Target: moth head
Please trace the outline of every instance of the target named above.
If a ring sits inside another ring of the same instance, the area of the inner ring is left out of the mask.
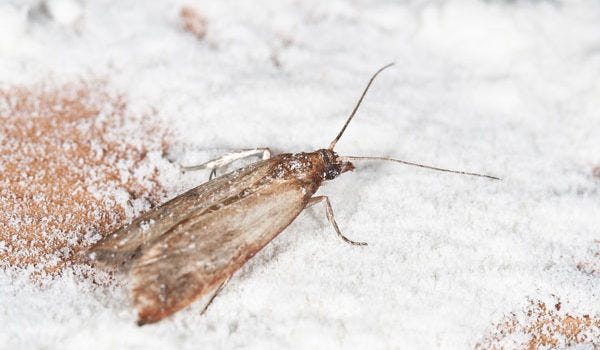
[[[349,161],[345,160],[338,156],[338,154],[331,150],[327,149],[322,149],[317,152],[322,156],[324,167],[324,179],[329,180],[333,179],[345,172],[354,170],[355,168],[353,164]]]

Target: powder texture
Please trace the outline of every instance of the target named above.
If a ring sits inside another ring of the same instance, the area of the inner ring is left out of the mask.
[[[574,314],[563,311],[561,300],[555,297],[550,306],[539,300],[529,300],[529,304],[521,310],[512,313],[496,326],[492,334],[476,345],[476,349],[514,349],[567,348],[578,346],[587,346],[592,348],[600,337],[600,315],[580,314]]]
[[[47,272],[56,272],[84,248],[121,225],[134,208],[145,208],[157,203],[163,194],[161,186],[157,181],[158,169],[148,161],[148,153],[163,152],[166,145],[164,133],[153,126],[149,115],[133,115],[128,109],[124,97],[109,92],[105,84],[98,82],[78,82],[51,88],[45,85],[9,87],[0,91],[0,217],[0,264],[23,267],[28,266]]]

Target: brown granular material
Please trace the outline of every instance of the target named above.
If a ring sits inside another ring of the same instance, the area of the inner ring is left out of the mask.
[[[183,6],[180,10],[179,14],[182,28],[186,31],[194,35],[198,39],[203,39],[206,35],[207,26],[207,22],[205,18],[193,7],[189,6]]]
[[[130,111],[124,98],[110,92],[105,83],[95,81],[71,83],[52,88],[45,84],[4,88],[0,90],[0,266],[26,267],[36,272],[59,272],[77,253],[124,223],[126,218],[157,203],[163,195],[163,189],[157,180],[158,170],[148,159],[150,154],[162,154],[166,146],[166,134],[152,125],[152,113],[136,115]]]
[[[576,266],[577,270],[591,277],[600,278],[600,240],[595,240],[593,246],[592,244],[587,253],[586,259],[578,262]]]
[[[600,315],[579,314],[565,312],[560,299],[552,300],[551,306],[547,306],[544,302],[537,300],[530,300],[528,306],[519,312],[512,313],[494,327],[492,332],[482,341],[476,344],[476,349],[559,349],[577,346],[588,346],[594,348],[600,347]]]

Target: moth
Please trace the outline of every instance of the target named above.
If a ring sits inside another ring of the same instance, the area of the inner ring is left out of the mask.
[[[331,180],[346,172],[354,170],[353,160],[383,160],[448,172],[498,179],[493,176],[440,168],[384,157],[339,156],[333,149],[354,116],[373,81],[379,73],[394,64],[390,63],[378,70],[371,78],[341,130],[327,148],[305,153],[285,153],[271,157],[270,149],[256,149],[233,153],[185,170],[210,169],[211,175],[208,181],[158,206],[96,243],[85,253],[92,264],[119,267],[130,275],[133,303],[138,310],[138,325],[156,322],[186,307],[196,300],[216,290],[206,305],[205,310],[230,277],[283,230],[306,208],[324,202],[327,217],[339,237],[347,243],[361,246],[367,243],[353,241],[342,234],[334,218],[333,210],[328,197],[315,194],[324,181]],[[240,158],[263,154],[262,160],[215,178],[216,170]]]

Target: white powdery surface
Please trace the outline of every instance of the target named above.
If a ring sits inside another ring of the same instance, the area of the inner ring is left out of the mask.
[[[142,108],[153,106],[178,136],[170,158],[184,164],[199,163],[228,150],[269,145],[275,151],[307,151],[329,145],[371,73],[390,60],[397,63],[374,83],[373,89],[336,150],[343,155],[386,155],[439,166],[489,173],[504,178],[499,182],[372,162],[356,162],[356,172],[345,174],[319,191],[330,196],[341,229],[352,239],[369,241],[369,247],[350,247],[337,239],[320,206],[311,207],[263,251],[239,271],[203,317],[201,302],[155,325],[137,327],[125,286],[101,287],[71,270],[39,286],[19,271],[0,271],[0,348],[78,349],[83,348],[195,349],[202,348],[416,348],[471,348],[494,331],[495,325],[512,312],[518,313],[532,300],[561,300],[561,312],[583,315],[600,315],[600,273],[582,267],[597,264],[600,234],[600,179],[592,177],[592,168],[600,163],[600,3],[593,1],[263,1],[57,1],[44,7],[34,0],[2,3],[0,16],[0,85],[25,84],[46,80],[66,81],[89,76],[106,78]],[[178,15],[182,5],[193,5],[208,23],[204,40],[182,30]],[[173,196],[206,178],[208,173],[175,175],[171,172],[163,180]]]

